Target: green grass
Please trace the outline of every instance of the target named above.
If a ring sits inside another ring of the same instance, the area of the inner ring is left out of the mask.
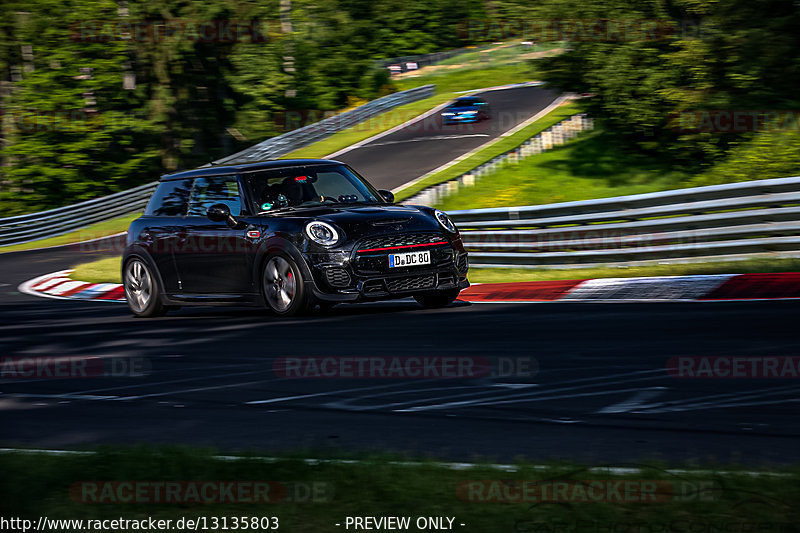
[[[436,84],[436,94],[429,98],[401,106],[349,128],[336,133],[325,139],[282,156],[282,158],[321,158],[395,127],[457,97],[456,91],[475,89],[508,83],[516,83],[532,80],[535,73],[528,62],[498,66],[476,66],[394,81],[401,91],[429,84]]]
[[[605,278],[686,275],[791,272],[800,272],[800,259],[780,258],[776,259],[753,259],[749,260],[675,264],[660,264],[645,266],[561,269],[487,269],[474,266],[470,269],[469,280],[473,283],[487,283]],[[71,277],[76,280],[94,283],[120,283],[120,257],[110,257],[77,266]]]
[[[520,205],[536,205],[651,192],[674,189],[688,176],[683,172],[673,169],[664,161],[630,152],[612,135],[608,133],[599,125],[594,131],[583,134],[571,142],[546,152],[528,157],[517,163],[507,163],[491,174],[482,176],[473,187],[459,189],[457,193],[443,199],[437,207],[446,210],[468,209]]]
[[[748,260],[674,264],[659,264],[642,266],[562,269],[535,269],[513,268],[507,269],[470,267],[469,280],[473,283],[488,283],[565,280],[604,278],[619,278],[661,276],[756,273],[800,272],[800,259],[785,258],[775,259],[752,259]]]
[[[94,283],[121,283],[121,257],[115,256],[81,264],[75,267],[75,270],[71,277],[76,280]]]
[[[579,104],[571,103],[561,106],[513,134],[506,137],[501,137],[497,141],[459,162],[451,166],[399,191],[395,196],[400,201],[412,196],[427,187],[449,181],[490,160],[495,157],[513,149],[521,144],[531,137],[576,113],[580,112]]]
[[[140,213],[134,213],[107,221],[94,224],[78,230],[66,234],[25,243],[0,247],[0,253],[7,252],[29,250],[39,248],[49,247],[86,241],[123,232],[127,230],[130,223],[141,215]]]
[[[279,517],[279,531],[302,533],[345,530],[344,521],[347,516],[438,516],[455,517],[453,529],[466,532],[531,531],[723,531],[736,526],[736,531],[791,530],[797,519],[796,503],[800,497],[797,467],[780,468],[784,477],[749,475],[740,468],[672,473],[660,465],[637,465],[642,472],[618,475],[602,470],[589,471],[584,464],[553,463],[541,468],[519,463],[516,472],[500,471],[485,465],[463,470],[449,469],[430,461],[402,465],[388,456],[371,456],[358,463],[326,462],[311,464],[290,457],[269,463],[253,457],[232,461],[214,459],[212,452],[170,447],[143,447],[139,448],[103,448],[95,455],[49,455],[14,453],[0,455],[4,483],[0,484],[0,510],[3,516],[37,520],[41,515],[53,519],[169,519],[211,517]],[[295,487],[292,493],[303,497],[305,487],[317,487],[316,497],[268,503],[147,503],[140,501],[125,503],[87,503],[82,496],[83,481],[96,485],[104,481],[143,481],[153,483],[164,481],[252,481],[281,483],[273,487]],[[562,493],[560,502],[531,500],[512,503],[494,503],[470,499],[467,482],[483,481],[482,494],[490,487],[508,493],[524,483],[530,490],[559,483],[575,488],[595,488],[604,481],[618,488],[609,492],[615,502],[582,502],[572,489]],[[640,501],[640,481],[648,481],[658,490],[648,493],[658,501]],[[625,480],[632,483],[626,486],[612,484]]]

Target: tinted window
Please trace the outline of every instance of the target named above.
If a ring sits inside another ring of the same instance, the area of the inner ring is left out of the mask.
[[[335,198],[341,195],[357,196],[362,200],[363,189],[358,186],[358,182],[337,171],[321,171],[316,174],[317,180],[314,184],[316,193],[324,197],[331,197]],[[375,197],[369,197],[370,200],[375,200]]]
[[[216,204],[226,204],[230,209],[232,215],[237,216],[241,214],[241,203],[238,182],[236,176],[224,176],[220,177],[211,177],[195,178],[189,203],[189,216],[206,216],[207,211],[210,206]]]
[[[321,205],[332,205],[348,203],[380,203],[379,195],[369,184],[343,164],[313,166],[297,166],[264,171],[245,175],[245,185],[248,189],[249,197],[253,199],[255,212],[272,211],[287,207],[317,207]]]
[[[191,185],[191,180],[162,181],[158,186],[145,211],[145,215],[164,216],[182,216],[186,213]]]

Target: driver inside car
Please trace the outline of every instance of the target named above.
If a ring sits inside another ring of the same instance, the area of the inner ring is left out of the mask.
[[[301,175],[297,176],[287,176],[279,182],[266,185],[259,196],[261,210],[266,211],[276,208],[292,207],[311,202],[341,202],[344,197],[327,196],[321,195],[315,188],[313,184],[316,180],[316,176]],[[345,196],[345,200],[349,200],[349,196]]]

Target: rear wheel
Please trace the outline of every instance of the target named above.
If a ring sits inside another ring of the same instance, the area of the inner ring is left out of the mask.
[[[262,276],[262,288],[265,300],[271,311],[280,316],[292,316],[302,313],[314,304],[313,297],[306,289],[299,267],[292,258],[281,254],[269,257],[265,264]]]
[[[123,283],[126,300],[131,311],[138,317],[150,317],[162,315],[167,311],[160,300],[158,284],[152,272],[147,264],[138,258],[133,258],[126,264]]]
[[[457,298],[460,291],[459,289],[452,289],[448,290],[417,294],[414,297],[416,301],[425,308],[438,308],[447,306]]]

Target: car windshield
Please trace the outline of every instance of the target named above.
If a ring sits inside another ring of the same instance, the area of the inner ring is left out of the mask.
[[[254,211],[261,213],[290,208],[316,207],[322,205],[377,203],[383,202],[378,192],[362,178],[345,165],[326,165],[322,166],[297,166],[257,172],[246,176],[245,182],[249,190],[248,196],[254,200]]]
[[[452,107],[459,107],[472,106],[476,105],[479,101],[474,99],[460,99],[455,101],[452,105]]]

